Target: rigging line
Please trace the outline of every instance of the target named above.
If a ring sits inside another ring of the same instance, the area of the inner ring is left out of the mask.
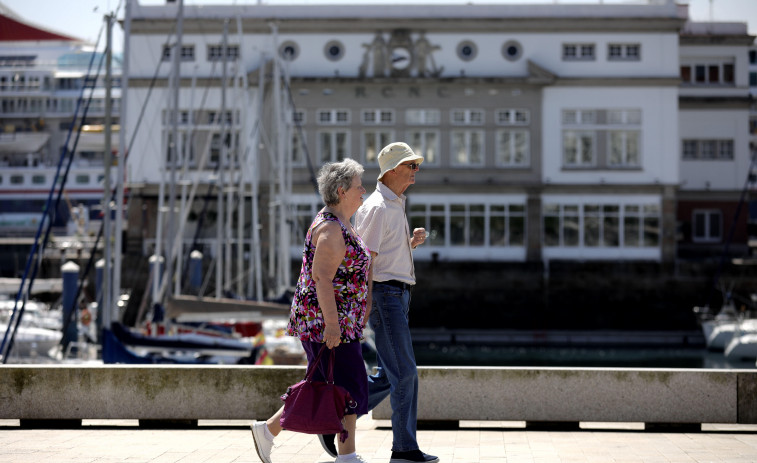
[[[297,118],[293,118],[298,131],[300,143],[303,149],[305,158],[306,158],[310,176],[310,180],[314,187],[316,195],[319,195],[318,187],[315,172],[304,133],[301,122]],[[293,110],[293,114],[296,114],[297,109],[289,82],[285,80],[284,83],[286,87],[290,104]]]
[[[94,85],[83,111],[82,120],[75,139],[73,148],[70,152],[66,169],[63,176],[55,203],[55,209],[51,210],[51,201],[60,176],[60,172],[67,153],[69,153],[68,146],[82,101],[87,85],[83,85],[74,113],[73,119],[64,144],[61,149],[61,154],[51,188],[49,192],[46,204],[27,262],[21,281],[12,312],[3,340],[0,344],[0,355],[3,363],[7,363],[7,358],[12,349],[13,343],[25,309],[26,301],[31,293],[38,268],[38,264],[35,258],[37,252],[44,252],[52,227],[52,221],[59,205],[81,132],[82,126],[86,118],[94,92]],[[31,274],[24,299],[20,308],[17,313],[18,303],[31,266]],[[86,76],[85,82],[89,80],[96,53],[92,53]],[[95,77],[95,83],[99,73],[104,59],[103,55],[98,66],[98,71]],[[44,239],[40,243],[40,236],[44,226],[47,226]],[[102,25],[98,36],[95,49],[99,43],[104,28]],[[46,219],[49,213],[50,217],[47,222]],[[7,340],[10,332],[10,341]]]
[[[753,156],[751,160],[744,185],[741,191],[740,198],[735,212],[732,221],[728,236],[723,249],[717,271],[711,287],[708,302],[708,307],[711,301],[714,290],[717,286],[723,270],[731,242],[732,242],[738,220],[749,186],[754,180],[754,174],[753,170],[757,164],[757,156]]]

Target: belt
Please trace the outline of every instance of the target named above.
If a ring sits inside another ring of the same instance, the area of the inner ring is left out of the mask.
[[[411,291],[413,289],[414,285],[403,282],[396,280],[388,280],[386,281],[375,281],[374,284],[381,284],[390,286],[405,290]]]

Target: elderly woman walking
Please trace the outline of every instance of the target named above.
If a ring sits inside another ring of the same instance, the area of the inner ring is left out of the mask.
[[[334,383],[346,389],[357,403],[357,407],[348,411],[344,418],[344,427],[349,433],[345,442],[339,442],[336,463],[366,463],[356,452],[355,445],[356,418],[368,412],[368,385],[360,343],[371,305],[369,281],[371,264],[371,254],[348,220],[362,204],[365,191],[362,185],[363,167],[351,158],[339,162],[326,164],[319,172],[317,181],[319,192],[326,206],[318,212],[309,228],[305,239],[302,267],[292,303],[287,333],[300,339],[307,356],[309,367],[324,344],[335,351]],[[256,450],[263,463],[270,463],[274,437],[282,431],[280,420],[283,407],[266,421],[254,423],[251,428]],[[327,356],[323,356],[322,367],[316,369],[315,380],[325,380]]]

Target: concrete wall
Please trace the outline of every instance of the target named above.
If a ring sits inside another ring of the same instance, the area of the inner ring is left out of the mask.
[[[481,368],[442,367],[420,367],[419,420],[520,420],[545,422],[588,421],[664,423],[757,423],[757,370],[731,370],[590,369],[485,367]],[[4,365],[0,369],[0,419],[53,420],[97,419],[185,420],[202,419],[266,419],[281,405],[279,397],[287,387],[304,377],[304,367],[216,366],[32,366]],[[391,415],[387,400],[374,411],[373,418],[386,419]]]

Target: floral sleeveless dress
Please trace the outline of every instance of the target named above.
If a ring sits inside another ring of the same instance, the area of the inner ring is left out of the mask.
[[[346,246],[345,256],[334,277],[333,284],[343,343],[362,340],[367,295],[368,273],[371,260],[370,253],[360,237],[350,232],[333,213],[320,211],[309,228],[306,236],[301,270],[294,294],[287,331],[288,335],[298,337],[301,341],[323,342],[324,323],[316,292],[315,281],[312,275],[312,268],[316,245],[312,241],[312,230],[325,221],[334,221],[339,223]]]

